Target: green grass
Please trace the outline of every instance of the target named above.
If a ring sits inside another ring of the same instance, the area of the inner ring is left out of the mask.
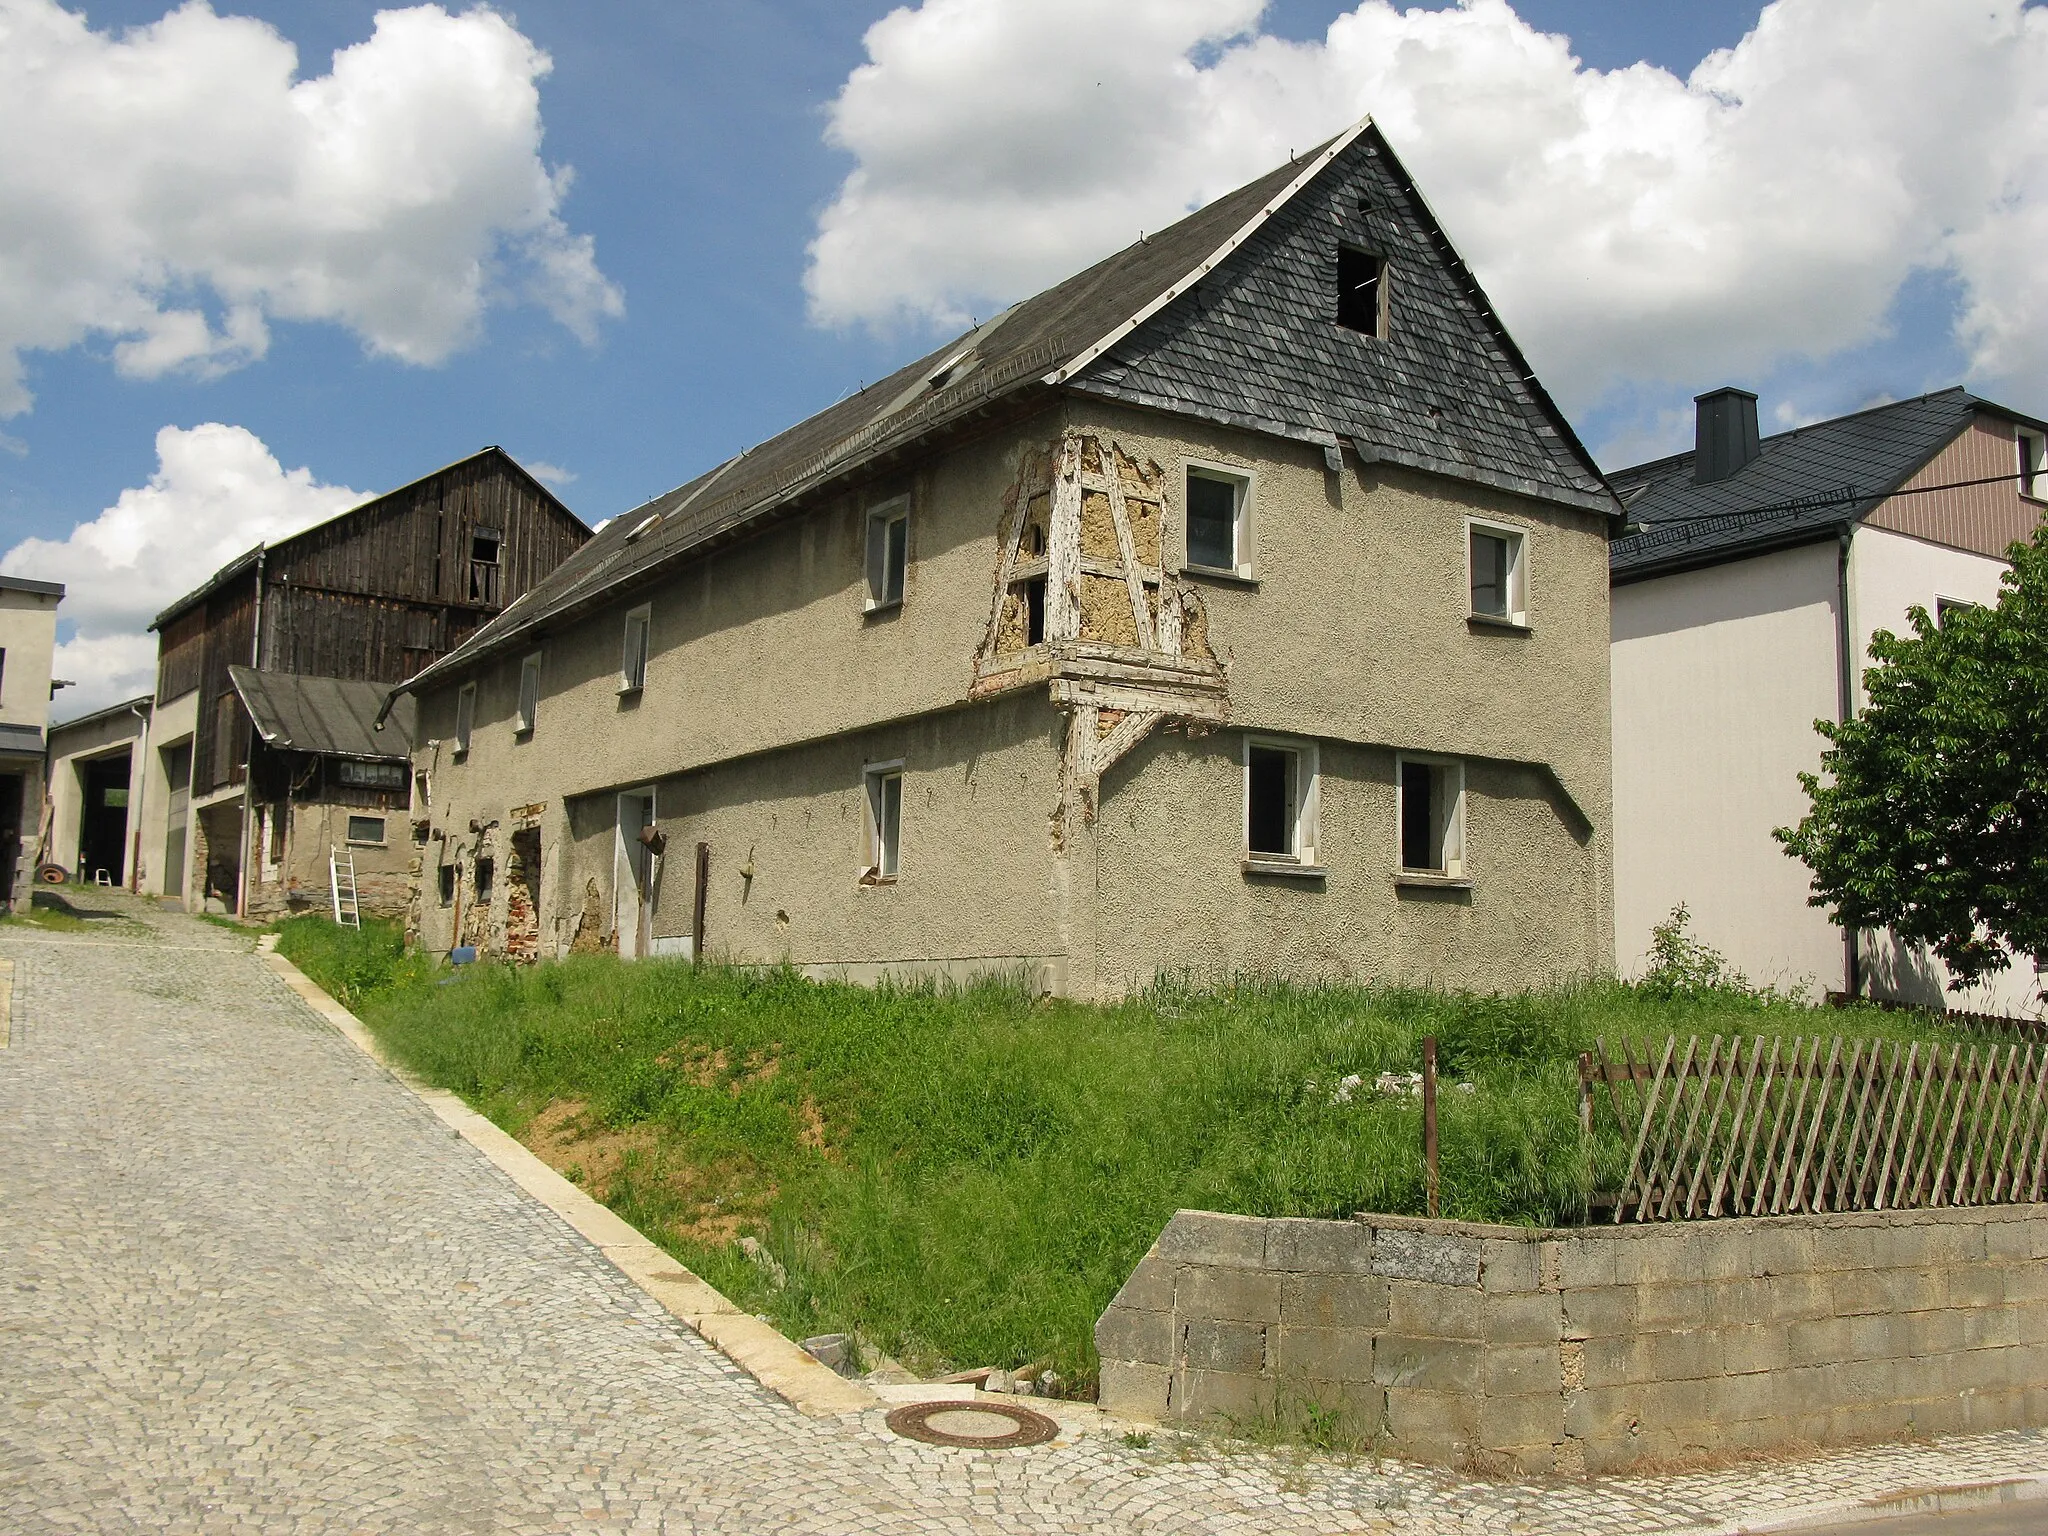
[[[1249,980],[1161,989],[1110,1007],[1033,1000],[1014,987],[865,989],[808,982],[792,974],[582,957],[525,968],[484,963],[450,976],[402,954],[394,928],[368,924],[359,936],[304,917],[281,925],[281,949],[360,1014],[389,1051],[429,1081],[457,1092],[517,1135],[552,1105],[581,1104],[592,1190],[748,1309],[766,1313],[793,1336],[846,1329],[919,1368],[1048,1364],[1077,1389],[1094,1382],[1093,1322],[1177,1207],[1316,1217],[1423,1210],[1419,1103],[1372,1090],[1376,1074],[1418,1070],[1424,1035],[1440,1040],[1443,1214],[1483,1222],[1560,1223],[1580,1219],[1587,1188],[1577,1121],[1577,1054],[1598,1035],[1736,1032],[1922,1036],[1938,1026],[1912,1015],[1816,1010],[1727,990],[1670,998],[1608,981],[1504,997]],[[757,1234],[786,1277],[780,1284],[728,1240]],[[1606,1135],[1595,1151],[1611,1184],[1627,1149]],[[1352,1073],[1364,1081],[1346,1100],[1338,1085]]]

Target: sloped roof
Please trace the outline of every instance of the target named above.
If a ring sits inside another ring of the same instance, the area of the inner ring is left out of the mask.
[[[1760,440],[1758,457],[1731,477],[1704,486],[1693,483],[1694,453],[1686,452],[1611,473],[1636,531],[1610,545],[1611,568],[1617,580],[1718,562],[1830,536],[1868,515],[1963,432],[1980,410],[2022,421],[2014,413],[1956,387],[1805,426]]]
[[[1131,375],[1126,349],[1148,323],[1229,262],[1345,152],[1362,143],[1406,189],[1403,220],[1458,275],[1448,283],[1417,288],[1417,303],[1475,305],[1489,337],[1483,347],[1447,345],[1452,326],[1437,325],[1402,356],[1442,378],[1485,352],[1482,365],[1504,378],[1496,391],[1522,429],[1548,434],[1555,448],[1516,459],[1505,483],[1478,461],[1499,439],[1471,454],[1409,452],[1391,438],[1386,418],[1359,411],[1338,422],[1305,421],[1300,397],[1271,405],[1333,449],[1343,433],[1374,454],[1610,512],[1617,510],[1611,493],[1413,190],[1378,132],[1367,119],[1312,151],[1015,306],[874,384],[676,489],[614,519],[589,543],[457,649],[401,687],[410,688],[468,665],[542,624],[596,604],[637,579],[759,521],[793,509],[800,497],[861,471],[888,453],[953,424],[987,414],[997,400],[1016,408],[1062,385],[1115,395]],[[1293,385],[1311,384],[1298,360],[1284,377]],[[1168,407],[1203,414],[1204,399],[1189,398]],[[1205,413],[1224,420],[1243,419],[1218,405]],[[1381,383],[1399,388],[1398,371]]]
[[[500,446],[489,445],[475,453],[441,466],[389,491],[376,495],[271,544],[258,543],[221,567],[197,587],[179,597],[156,616],[149,627],[155,631],[248,569],[266,549],[278,549],[343,519],[357,515],[438,476],[494,455],[578,526],[587,530],[587,524],[530,472]]]
[[[376,724],[389,689],[375,682],[260,671],[246,666],[230,666],[229,677],[265,744],[280,750],[364,760],[409,758],[412,748],[416,710],[410,699],[399,701],[379,728]]]

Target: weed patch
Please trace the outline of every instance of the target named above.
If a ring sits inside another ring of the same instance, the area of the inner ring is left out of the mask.
[[[844,1331],[918,1370],[1047,1367],[1083,1396],[1094,1388],[1093,1323],[1176,1208],[1333,1218],[1364,1210],[1413,1214],[1423,1208],[1419,1101],[1409,1087],[1426,1034],[1440,1039],[1443,1214],[1483,1222],[1572,1223],[1584,1213],[1587,1165],[1577,1123],[1577,1054],[1599,1036],[1722,1032],[1926,1036],[1943,1025],[1877,1010],[1821,1011],[1720,986],[1655,990],[1599,981],[1509,998],[1392,988],[1299,985],[1263,978],[1165,986],[1107,1007],[1035,999],[1015,985],[854,988],[778,973],[582,956],[525,968],[483,963],[452,973],[403,955],[395,928],[367,923],[360,935],[303,917],[281,925],[280,948],[362,1016],[389,1052],[427,1080],[464,1096],[734,1299],[796,1337]],[[1337,1405],[1297,1405],[1285,1436],[1341,1449],[1370,1441]],[[1628,1150],[1615,1135],[1594,1146],[1595,1180],[1615,1182]]]

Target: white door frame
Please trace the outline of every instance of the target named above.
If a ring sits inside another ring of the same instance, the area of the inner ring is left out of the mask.
[[[655,895],[653,855],[636,840],[639,829],[657,823],[656,788],[651,785],[618,794],[615,822],[614,925],[618,953],[623,960],[646,957],[652,949],[652,924]]]

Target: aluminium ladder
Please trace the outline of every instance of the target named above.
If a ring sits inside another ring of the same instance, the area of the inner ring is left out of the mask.
[[[357,896],[356,875],[352,850],[339,850],[330,844],[330,886],[334,920],[337,925],[350,927],[360,930],[361,924]]]

